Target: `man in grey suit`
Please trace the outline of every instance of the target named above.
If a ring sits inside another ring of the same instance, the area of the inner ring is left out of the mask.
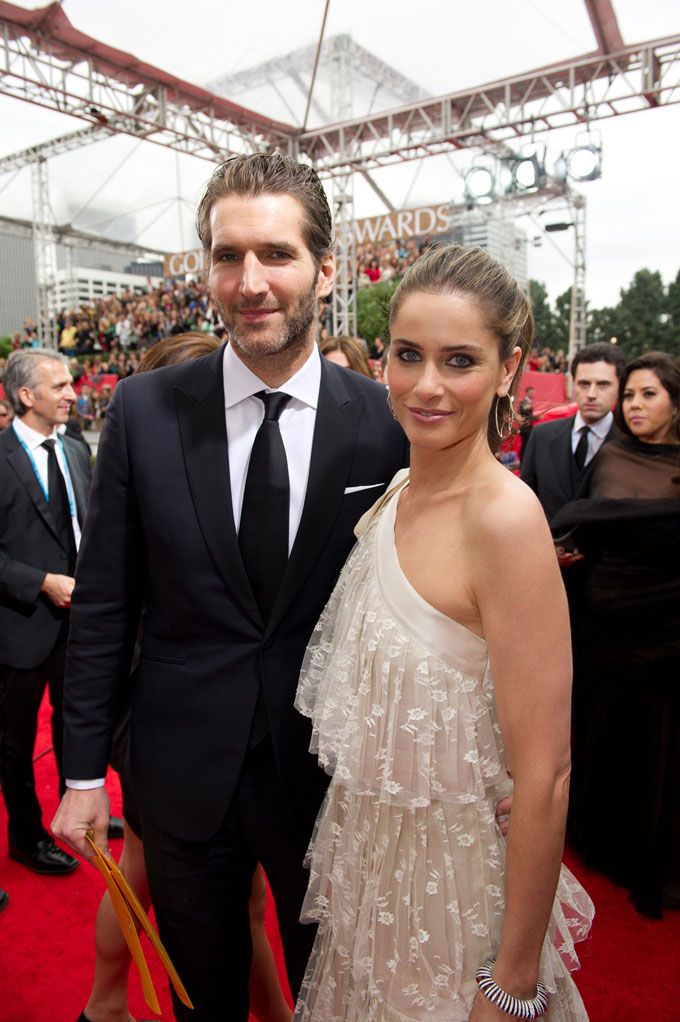
[[[39,707],[47,684],[52,706],[52,738],[62,789],[62,697],[65,655],[76,554],[90,486],[90,467],[86,447],[61,433],[75,396],[66,358],[45,350],[24,350],[11,353],[2,382],[17,417],[0,435],[0,780],[7,809],[10,857],[42,875],[59,875],[75,870],[78,861],[57,846],[43,826],[34,784],[33,757]]]
[[[537,494],[549,522],[566,503],[575,497],[586,477],[601,446],[615,435],[615,429],[612,410],[618,396],[618,385],[624,363],[623,355],[616,346],[608,343],[596,343],[585,347],[574,356],[570,369],[573,381],[573,396],[578,410],[574,416],[538,425],[533,430],[522,458],[521,477]]]

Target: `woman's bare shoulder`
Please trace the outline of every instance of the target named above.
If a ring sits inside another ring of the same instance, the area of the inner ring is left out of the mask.
[[[472,494],[468,509],[469,518],[475,525],[476,546],[495,552],[500,546],[506,551],[509,544],[517,554],[537,545],[553,551],[552,539],[542,506],[533,491],[523,482],[506,469],[499,465],[498,472],[489,473],[482,484]]]

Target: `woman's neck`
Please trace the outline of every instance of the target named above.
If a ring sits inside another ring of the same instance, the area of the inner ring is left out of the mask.
[[[473,438],[467,438],[448,448],[441,450],[434,450],[415,446],[411,446],[409,485],[412,494],[418,493],[435,495],[440,493],[462,490],[468,487],[472,479],[476,479],[481,471],[487,470],[498,464],[490,450],[486,436],[481,434]]]

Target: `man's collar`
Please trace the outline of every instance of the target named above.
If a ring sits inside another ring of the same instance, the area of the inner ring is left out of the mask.
[[[224,352],[223,364],[225,407],[230,408],[258,392],[271,389],[243,363],[228,343]],[[321,373],[320,352],[315,344],[308,358],[298,371],[278,389],[305,404],[316,409],[318,402]]]
[[[580,412],[577,411],[572,429],[572,433],[577,433],[582,427],[586,426],[599,438],[604,440],[608,434],[613,424],[613,413],[610,411],[601,419],[594,423],[586,423],[583,419]]]
[[[12,425],[17,435],[26,445],[32,452],[43,444],[46,439],[57,438],[57,430],[54,426],[49,438],[25,424],[22,418],[17,416],[13,421]]]

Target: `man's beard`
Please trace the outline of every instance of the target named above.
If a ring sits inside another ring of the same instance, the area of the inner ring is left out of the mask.
[[[310,328],[317,318],[317,306],[318,302],[314,284],[311,289],[300,297],[290,312],[285,313],[279,332],[269,337],[258,337],[256,324],[251,333],[245,333],[238,330],[232,317],[218,304],[218,308],[229,337],[230,342],[235,349],[254,362],[285,352],[294,353],[303,349],[308,342]],[[258,309],[257,305],[248,306],[244,304],[241,309]]]

